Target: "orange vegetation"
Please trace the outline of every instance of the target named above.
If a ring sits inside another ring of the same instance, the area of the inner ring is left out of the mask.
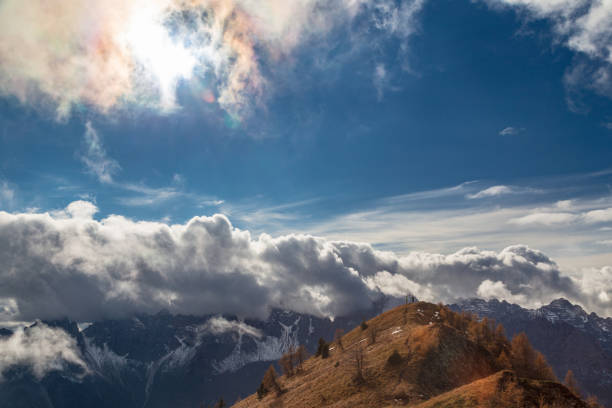
[[[234,404],[236,408],[257,407],[368,407],[407,406],[430,407],[552,407],[556,406],[587,407],[576,395],[557,382],[543,356],[533,349],[524,335],[516,336],[511,343],[506,338],[502,327],[487,319],[479,321],[472,316],[453,312],[444,306],[418,302],[390,310],[362,324],[346,334],[338,333],[330,344],[328,356],[314,356],[301,363],[298,371],[290,363],[293,354],[285,355],[281,362],[287,375],[276,378],[279,389],[267,389],[265,384],[272,384],[268,374],[258,393]],[[569,405],[554,405],[566,401]]]

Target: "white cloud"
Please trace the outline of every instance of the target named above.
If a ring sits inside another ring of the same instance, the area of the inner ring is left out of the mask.
[[[487,300],[492,299],[505,300],[511,303],[524,304],[526,300],[524,295],[520,294],[515,296],[508,290],[505,284],[501,281],[492,281],[486,278],[479,286],[477,290],[477,296]]]
[[[520,217],[511,219],[510,222],[514,224],[522,225],[539,224],[547,226],[551,226],[560,224],[564,225],[575,221],[578,218],[575,214],[563,212],[536,212]]]
[[[596,209],[584,212],[541,212],[537,211],[527,215],[509,220],[512,223],[520,225],[539,224],[548,226],[559,225],[565,225],[573,223],[594,224],[606,223],[612,221],[612,207],[610,208]],[[556,204],[557,208],[562,209],[570,209],[571,202],[562,201]]]
[[[17,329],[11,336],[0,337],[0,376],[8,369],[16,365],[27,366],[39,380],[49,372],[64,369],[67,364],[79,366],[83,373],[87,372],[87,367],[82,359],[75,340],[63,330],[50,327],[38,321],[34,327]]]
[[[509,126],[510,127],[506,127],[499,132],[499,135],[503,136],[516,135],[522,132],[525,129],[513,127]]]
[[[387,85],[389,80],[387,71],[384,64],[380,63],[375,66],[373,81],[374,85],[377,92],[377,97],[380,102],[383,98],[385,89]]]
[[[392,1],[346,0],[331,2],[320,0],[287,1],[275,0],[196,0],[187,2],[179,0],[56,0],[50,9],[47,0],[33,0],[26,3],[19,0],[7,0],[0,3],[0,92],[17,97],[21,102],[38,106],[53,106],[59,118],[66,119],[75,106],[84,105],[103,114],[111,114],[123,109],[134,107],[152,109],[166,113],[179,109],[176,92],[181,83],[191,87],[203,103],[215,103],[238,119],[252,113],[253,108],[262,102],[275,84],[261,72],[261,61],[266,61],[267,72],[277,70],[290,64],[292,52],[310,46],[313,40],[320,47],[335,27],[352,25],[356,22],[366,24],[370,42],[375,34],[400,38],[404,48],[416,25],[415,17],[425,0]],[[172,25],[175,29],[172,36],[166,25]],[[59,47],[49,47],[49,43],[63,45]]]
[[[101,137],[93,126],[89,120],[86,124],[86,129],[84,135],[85,151],[80,155],[80,159],[85,165],[88,171],[97,177],[100,182],[105,183],[113,183],[113,175],[117,173],[120,169],[118,162],[113,159],[108,157],[102,141]]]
[[[546,19],[552,23],[553,31],[557,41],[584,57],[566,73],[565,81],[571,93],[575,87],[584,87],[591,88],[601,94],[612,97],[612,24],[608,23],[612,20],[612,0],[484,0],[489,4],[495,7],[502,6],[513,7],[521,11],[529,18]],[[570,94],[568,102],[573,110],[583,110]]]
[[[165,307],[173,312],[190,314],[227,313],[242,316],[264,317],[272,307],[317,315],[338,316],[367,308],[383,294],[395,296],[411,290],[418,297],[436,301],[452,301],[458,298],[475,296],[483,281],[502,282],[513,296],[525,296],[525,305],[532,306],[529,302],[551,300],[560,295],[579,302],[600,313],[611,313],[610,307],[599,302],[600,295],[587,292],[588,284],[579,287],[571,277],[563,275],[556,264],[543,253],[521,245],[508,247],[499,252],[468,248],[446,255],[427,252],[413,252],[403,255],[376,250],[371,245],[347,241],[333,241],[308,235],[289,234],[273,238],[265,234],[253,239],[250,233],[233,227],[225,216],[196,217],[184,224],[170,226],[156,222],[133,221],[116,215],[97,221],[91,218],[95,207],[79,203],[71,206],[61,214],[12,214],[0,212],[0,264],[12,266],[0,270],[0,298],[13,299],[15,307],[10,320],[23,320],[67,316],[80,322],[141,313],[154,313]]]
[[[219,334],[229,332],[235,332],[239,334],[247,334],[257,338],[262,338],[263,334],[260,330],[245,323],[246,322],[232,320],[231,321],[219,316],[215,316],[208,320],[204,326],[204,330],[214,334]]]
[[[7,207],[12,205],[15,199],[15,191],[10,186],[7,181],[0,180],[0,207]]]
[[[474,194],[470,194],[466,196],[467,198],[474,199],[504,195],[513,193],[516,191],[511,187],[503,185],[496,185],[498,186],[493,186],[480,191]]]
[[[583,214],[583,218],[585,222],[590,223],[603,223],[612,221],[612,208],[608,208],[604,209],[591,210]]]

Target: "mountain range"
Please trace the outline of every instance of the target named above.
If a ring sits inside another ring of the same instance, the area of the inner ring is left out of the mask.
[[[492,319],[504,326],[509,338],[520,332],[525,332],[536,349],[542,352],[559,378],[563,378],[568,370],[572,370],[583,393],[595,395],[607,406],[612,406],[612,318],[603,318],[594,313],[588,313],[579,306],[564,299],[558,299],[537,309],[527,309],[515,304],[497,300],[468,299],[449,306],[454,310],[467,312]]]
[[[198,407],[202,404],[209,404],[221,397],[230,402],[252,393],[258,386],[267,367],[292,348],[303,344],[310,353],[316,352],[319,338],[332,339],[337,329],[350,330],[364,320],[379,314],[390,307],[380,304],[368,311],[350,316],[328,319],[275,309],[266,320],[241,320],[232,316],[195,316],[173,315],[163,311],[154,315],[141,315],[126,319],[98,321],[80,329],[76,322],[65,320],[38,322],[25,331],[40,325],[62,329],[74,340],[85,367],[66,363],[38,378],[28,366],[12,366],[2,374],[4,381],[0,382],[0,407],[73,408],[86,406],[93,408],[119,407],[124,408]],[[509,337],[524,330],[536,348],[542,352],[560,379],[571,368],[584,394],[593,394],[609,406],[612,399],[612,319],[586,313],[580,307],[562,299],[536,310],[530,310],[503,301],[471,299],[450,306],[453,310],[464,311],[495,320],[503,324]],[[9,329],[0,329],[0,338],[13,335]]]

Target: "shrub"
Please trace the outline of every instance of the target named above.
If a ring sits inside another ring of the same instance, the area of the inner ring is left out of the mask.
[[[391,366],[395,366],[399,365],[402,361],[402,357],[401,356],[397,350],[394,350],[388,358],[387,360],[387,364]]]
[[[365,320],[363,320],[360,326],[362,331],[365,331],[368,327],[368,325]]]
[[[257,391],[257,396],[260,401],[268,392],[263,383],[263,381],[258,388]]]
[[[315,356],[319,356],[324,359],[329,357],[329,344],[322,338],[320,338],[318,344],[317,352],[316,352]]]

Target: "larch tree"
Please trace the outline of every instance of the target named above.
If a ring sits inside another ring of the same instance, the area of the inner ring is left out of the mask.
[[[575,378],[572,370],[571,369],[567,371],[564,381],[564,383],[569,390],[577,396],[580,397],[581,395],[577,382]]]

